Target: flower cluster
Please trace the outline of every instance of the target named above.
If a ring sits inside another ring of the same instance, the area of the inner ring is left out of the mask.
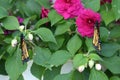
[[[57,12],[64,17],[64,19],[72,18],[77,17],[76,21],[77,29],[81,36],[84,37],[91,37],[93,36],[94,26],[94,25],[97,20],[100,24],[101,19],[100,14],[96,12],[92,11],[94,10],[84,8],[84,6],[83,6],[81,1],[79,0],[56,0],[54,4],[54,7]]]

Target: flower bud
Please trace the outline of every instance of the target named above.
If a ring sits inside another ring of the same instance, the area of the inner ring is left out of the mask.
[[[28,35],[28,38],[31,42],[33,40],[33,36],[30,32]]]
[[[96,64],[95,66],[96,70],[101,70],[101,64]]]
[[[78,69],[79,72],[83,72],[85,68],[85,66],[83,65],[81,66],[79,66]]]
[[[12,47],[15,47],[17,44],[17,39],[13,39],[11,42]]]
[[[24,31],[22,30],[26,27],[24,25],[20,25],[22,26],[19,26],[19,30],[22,31]]]
[[[89,60],[89,63],[88,64],[91,69],[94,65],[94,61],[93,60]]]

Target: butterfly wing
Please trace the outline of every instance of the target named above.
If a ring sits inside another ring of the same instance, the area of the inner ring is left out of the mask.
[[[21,45],[22,55],[22,59],[23,63],[28,61],[29,60],[29,56],[26,43],[25,44],[24,36],[21,36]]]
[[[99,23],[95,24],[94,29],[93,42],[93,44],[96,50],[99,52],[101,51],[101,47],[100,38],[99,28],[98,24]]]

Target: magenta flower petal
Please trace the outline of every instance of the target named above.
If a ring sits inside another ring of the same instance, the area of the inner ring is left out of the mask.
[[[77,19],[76,20],[77,29],[81,36],[84,37],[92,37],[94,32],[94,26],[96,21],[98,21],[100,24],[101,19],[100,14],[95,12],[90,9],[84,9],[83,11],[82,9]]]
[[[44,9],[46,8],[42,7],[41,12],[41,17],[43,18],[48,17],[49,9]]]
[[[78,16],[81,8],[82,10],[84,8],[80,0],[56,0],[53,7],[54,7],[54,8],[58,13],[64,17],[64,19],[73,18]]]

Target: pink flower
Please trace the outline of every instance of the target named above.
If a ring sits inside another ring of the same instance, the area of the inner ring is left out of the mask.
[[[19,23],[21,23],[19,24],[23,23],[24,19],[19,16],[17,18]]]
[[[57,12],[65,18],[63,19],[73,18],[79,15],[80,8],[81,9],[83,9],[84,8],[80,0],[56,0],[53,7],[54,7]]]
[[[82,9],[77,19],[76,20],[77,29],[79,33],[80,33],[82,37],[92,37],[94,32],[94,26],[97,20],[99,24],[101,20],[100,14],[95,12],[90,9],[84,9],[83,11]]]
[[[113,1],[111,0],[100,0],[101,5],[105,4],[106,3],[111,3]]]
[[[43,18],[48,17],[49,10],[44,8],[43,6],[41,12],[41,17]]]

